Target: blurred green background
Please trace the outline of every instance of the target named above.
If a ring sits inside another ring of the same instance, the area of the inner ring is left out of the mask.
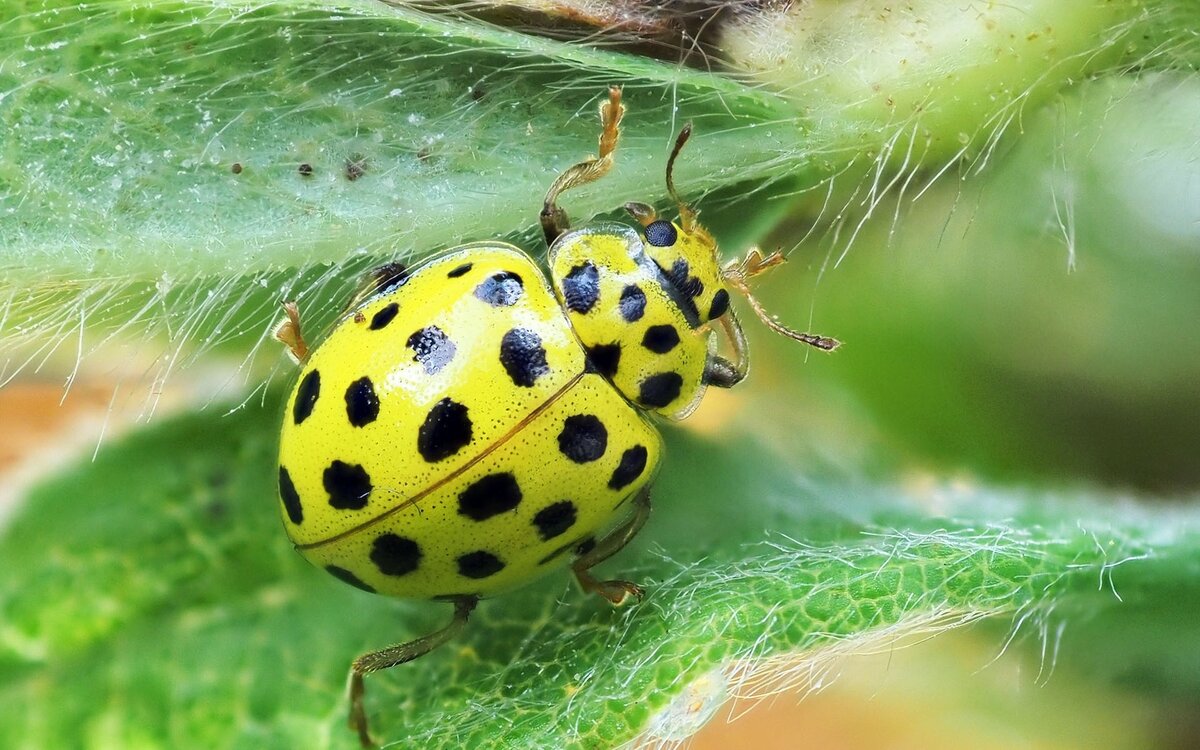
[[[770,388],[819,388],[872,427],[878,451],[907,466],[970,474],[1005,483],[1087,484],[1159,494],[1188,493],[1200,485],[1200,244],[1200,86],[1193,76],[1152,75],[1142,79],[1089,82],[1024,118],[1022,136],[1002,146],[984,175],[949,174],[914,201],[922,182],[887,197],[867,220],[853,215],[841,229],[787,221],[762,242],[767,247],[792,247],[797,236],[816,235],[792,249],[788,279],[764,282],[775,311],[848,342],[835,356],[815,358],[759,332],[754,343],[762,369],[770,369]],[[803,366],[802,379],[787,375]]]
[[[733,412],[787,456],[893,478],[927,499],[930,513],[946,512],[946,499],[984,485],[1048,488],[1106,495],[1114,520],[1131,504],[1163,508],[1162,523],[1186,525],[1200,485],[1200,136],[1200,83],[1193,77],[1153,74],[1143,79],[1090,82],[1025,118],[1021,138],[1002,146],[983,175],[965,166],[914,198],[923,183],[883,200],[868,220],[856,215],[840,227],[787,218],[762,241],[762,246],[791,248],[789,267],[762,285],[769,309],[846,342],[834,355],[813,354],[750,324],[755,360],[753,381]],[[834,670],[846,678],[798,703],[785,696],[739,724],[709,726],[694,747],[712,749],[752,743],[757,747],[1195,747],[1200,724],[1200,568],[1193,553],[1170,590],[1138,591],[1102,615],[1065,611],[1058,639],[1035,639],[999,656],[1006,626],[977,628],[876,657],[844,661]]]

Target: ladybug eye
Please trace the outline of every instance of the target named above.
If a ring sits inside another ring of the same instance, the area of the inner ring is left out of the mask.
[[[646,238],[650,245],[660,247],[668,247],[676,243],[677,237],[677,232],[674,226],[671,222],[664,220],[657,220],[652,222],[645,227],[645,232]]]

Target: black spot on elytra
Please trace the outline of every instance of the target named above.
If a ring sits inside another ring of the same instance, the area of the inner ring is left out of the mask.
[[[636,480],[645,470],[648,458],[648,451],[644,446],[636,445],[623,453],[619,464],[614,471],[608,483],[610,489],[619,490],[624,488]]]
[[[365,583],[353,573],[343,568],[332,565],[326,565],[325,570],[343,582],[369,593],[376,593],[376,590],[371,586]]]
[[[493,575],[503,569],[505,565],[498,557],[491,553],[483,550],[479,550],[457,557],[457,563],[459,572],[462,576],[474,579],[482,579]]]
[[[442,460],[454,454],[470,442],[472,435],[472,426],[467,407],[448,398],[444,398],[431,409],[418,432],[418,450],[426,461],[432,463]]]
[[[347,415],[350,424],[356,427],[362,427],[376,420],[379,414],[380,403],[369,377],[364,376],[350,384],[346,391],[345,396]]]
[[[639,320],[643,317],[647,301],[645,293],[639,286],[631,284],[626,286],[622,292],[619,303],[619,307],[622,318],[626,321],[631,323]]]
[[[621,353],[621,346],[616,343],[611,344],[598,344],[587,348],[587,355],[589,360],[600,373],[610,378],[615,376],[618,369]]]
[[[665,272],[670,283],[683,295],[693,299],[703,293],[704,283],[698,278],[690,275],[690,268],[686,259],[680,258],[674,262],[671,269]]]
[[[310,416],[320,394],[320,376],[318,371],[314,369],[309,371],[302,379],[297,389],[293,410],[294,424],[299,425]]]
[[[387,326],[397,315],[400,306],[394,302],[382,308],[373,315],[369,328],[371,330],[378,330]]]
[[[410,335],[407,341],[407,346],[414,351],[414,361],[420,362],[425,370],[426,374],[435,374],[448,364],[453,358],[456,352],[456,346],[443,331],[435,326],[428,326],[417,331]]]
[[[568,309],[577,313],[586,314],[594,307],[599,297],[599,286],[598,269],[590,260],[572,268],[564,278],[562,284],[564,300]]]
[[[708,315],[708,320],[714,320],[721,317],[728,311],[730,299],[728,293],[724,288],[717,291],[713,298]]]
[[[477,521],[481,521],[515,509],[522,501],[522,493],[513,474],[506,472],[486,476],[467,487],[459,496],[459,504],[458,513]]]
[[[639,386],[639,402],[644,405],[659,408],[664,407],[676,399],[680,394],[683,381],[681,375],[675,372],[665,372],[652,375],[644,379]]]
[[[538,378],[551,372],[546,357],[546,352],[537,333],[530,329],[516,328],[505,333],[501,341],[499,359],[515,385],[523,387],[532,387]]]
[[[469,262],[459,265],[447,273],[447,278],[457,278],[462,276],[472,270],[473,264]]]
[[[656,220],[645,227],[645,235],[648,243],[653,246],[660,247],[668,247],[675,244],[677,240],[677,231],[672,223],[666,220]]]
[[[547,541],[563,534],[574,525],[577,519],[577,510],[575,504],[568,500],[564,500],[552,504],[542,509],[535,515],[532,522],[537,529],[542,540]]]
[[[477,298],[493,306],[512,306],[518,301],[523,293],[523,283],[521,277],[514,273],[505,271],[494,274],[477,286],[474,293]]]
[[[332,508],[355,510],[365,507],[372,489],[370,477],[362,465],[346,463],[335,459],[323,472],[323,485],[329,495],[329,504]]]
[[[391,533],[385,533],[375,539],[369,556],[371,560],[382,573],[392,576],[403,576],[416,570],[419,566],[422,555],[421,547],[414,540]]]
[[[298,525],[303,522],[303,509],[301,501],[288,472],[284,467],[280,466],[279,471],[279,487],[280,495],[289,519],[292,523]]]
[[[679,334],[673,326],[668,324],[650,326],[645,332],[642,342],[643,347],[658,354],[664,354],[670,351],[679,344],[680,340]]]
[[[571,415],[564,420],[564,426],[558,437],[560,452],[576,463],[585,463],[597,460],[604,455],[607,445],[607,431],[602,422],[595,415]]]

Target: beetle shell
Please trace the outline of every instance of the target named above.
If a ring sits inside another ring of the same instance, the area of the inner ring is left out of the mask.
[[[550,264],[556,289],[571,322],[593,362],[631,402],[645,409],[673,419],[683,419],[695,409],[706,390],[703,378],[713,339],[709,327],[700,327],[692,298],[679,288],[648,252],[640,234],[631,227],[614,223],[597,223],[564,234],[550,250]]]
[[[417,598],[489,595],[517,586],[569,559],[622,514],[628,499],[652,478],[663,450],[657,430],[593,367],[539,268],[519,249],[495,241],[464,246],[414,269],[402,282],[368,299],[339,322],[306,363],[290,398],[281,436],[279,480],[282,513],[287,533],[304,556],[346,582],[381,594]]]

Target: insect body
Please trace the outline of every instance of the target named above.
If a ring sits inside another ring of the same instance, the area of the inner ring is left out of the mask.
[[[501,242],[465,245],[410,270],[387,265],[369,292],[310,354],[293,303],[277,333],[303,367],[285,413],[280,448],[279,487],[285,529],[301,554],[339,579],[371,593],[454,602],[453,622],[429,636],[359,657],[351,670],[351,723],[365,746],[371,744],[363,702],[363,675],[418,657],[459,633],[479,599],[518,586],[569,560],[581,586],[619,604],[643,591],[628,580],[597,580],[589,570],[622,548],[639,531],[650,511],[648,487],[662,455],[662,442],[649,414],[682,419],[697,405],[707,385],[732,386],[746,373],[744,337],[729,307],[729,288],[745,292],[745,279],[777,263],[754,252],[740,264],[721,269],[714,241],[681,203],[679,224],[660,219],[644,203],[627,206],[643,228],[604,222],[569,231],[556,199],[564,191],[599,178],[610,169],[621,114],[620,91],[614,88],[602,110],[601,155],[571,167],[550,188],[541,217],[548,241],[551,284],[527,254]],[[736,355],[732,362],[714,352],[713,330],[723,329]],[[793,332],[768,319],[772,328],[827,350],[835,341]],[[689,133],[685,128],[668,163],[668,187],[674,196],[670,167]]]
[[[625,501],[649,480],[661,452],[659,434],[589,363],[538,267],[522,252],[495,242],[466,246],[415,270],[401,285],[368,301],[343,321],[307,361],[283,428],[280,472],[288,532],[306,558],[361,588],[391,596],[446,599],[490,595],[525,582],[594,537]]]

